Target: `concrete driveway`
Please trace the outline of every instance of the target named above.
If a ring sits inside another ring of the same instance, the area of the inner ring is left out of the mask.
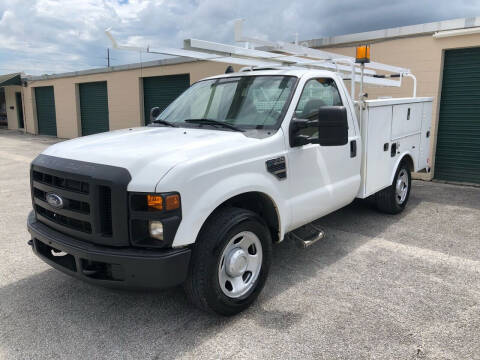
[[[357,202],[318,221],[327,229],[327,239],[306,250],[299,250],[289,241],[274,247],[274,259],[270,277],[262,294],[252,308],[234,318],[223,318],[205,314],[189,305],[180,288],[157,292],[130,292],[106,289],[86,284],[52,269],[35,257],[26,243],[29,237],[25,227],[26,217],[31,208],[28,176],[29,162],[53,140],[0,130],[0,358],[22,359],[89,359],[117,358],[156,359],[185,358],[306,359],[364,358],[393,359],[480,359],[480,188],[464,187],[415,181],[407,211],[398,216],[387,216],[376,212],[363,202]]]

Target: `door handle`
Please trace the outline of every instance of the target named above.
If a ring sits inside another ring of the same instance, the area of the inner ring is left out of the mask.
[[[357,144],[356,140],[352,140],[351,142],[350,140],[350,156],[351,158],[356,157],[357,153]]]

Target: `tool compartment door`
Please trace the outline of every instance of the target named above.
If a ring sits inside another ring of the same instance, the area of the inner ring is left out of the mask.
[[[363,154],[364,166],[364,193],[365,197],[370,195],[390,185],[391,166],[392,160],[390,154],[390,147],[392,116],[392,106],[381,106],[369,108],[364,114],[365,118],[363,124],[365,127],[363,132],[365,141],[365,153]]]
[[[416,134],[420,131],[422,122],[422,115],[423,103],[409,103],[403,104],[393,105],[392,130],[392,139],[396,139],[404,137],[411,135]]]
[[[420,170],[424,169],[430,166],[430,150],[431,132],[432,110],[432,101],[423,103],[422,120],[420,139],[420,150],[418,160],[417,169]]]

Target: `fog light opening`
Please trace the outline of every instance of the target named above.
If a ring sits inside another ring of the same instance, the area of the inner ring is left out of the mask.
[[[163,225],[161,221],[150,221],[149,224],[149,228],[150,236],[155,239],[163,241],[164,240],[164,236]]]

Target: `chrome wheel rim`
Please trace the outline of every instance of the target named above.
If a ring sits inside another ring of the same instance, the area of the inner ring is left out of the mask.
[[[409,182],[408,179],[408,174],[406,170],[405,169],[401,169],[398,175],[396,183],[396,203],[400,205],[404,203],[408,193]]]
[[[260,273],[263,255],[262,246],[258,237],[253,232],[247,231],[243,231],[231,238],[223,250],[220,260],[218,270],[218,277],[220,286],[224,294],[231,298],[240,298],[249,292],[253,287]]]

